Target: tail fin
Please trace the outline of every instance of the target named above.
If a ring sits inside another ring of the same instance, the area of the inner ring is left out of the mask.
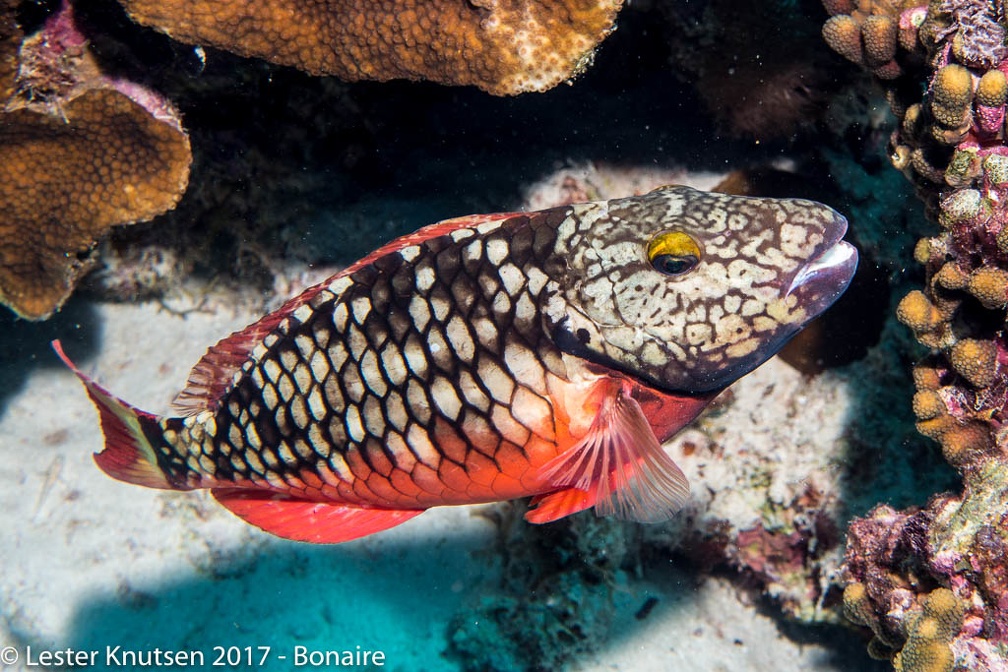
[[[152,488],[175,489],[159,466],[156,455],[145,428],[153,435],[161,435],[157,416],[138,409],[115,397],[79,370],[65,354],[59,341],[55,340],[51,345],[58,356],[82,382],[89,396],[99,412],[101,425],[106,443],[103,451],[94,455],[95,462],[107,474],[116,479]]]

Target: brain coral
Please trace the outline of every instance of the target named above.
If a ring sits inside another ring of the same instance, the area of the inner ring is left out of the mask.
[[[332,74],[346,80],[425,79],[445,84],[473,85],[498,96],[546,90],[577,74],[589,64],[594,48],[611,30],[622,0],[379,0],[360,2],[353,0],[168,0],[120,0],[135,21],[158,28],[180,41],[214,46],[243,55],[294,66],[313,74]]]
[[[113,226],[148,219],[174,206],[186,186],[191,155],[188,140],[172,108],[154,94],[138,85],[103,77],[76,28],[69,4],[49,19],[39,33],[26,39],[20,50],[15,93],[0,116],[0,300],[22,317],[41,320],[59,308],[91,261],[88,254],[96,239]]]

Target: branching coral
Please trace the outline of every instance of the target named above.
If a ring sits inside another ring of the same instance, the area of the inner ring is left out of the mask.
[[[932,353],[915,367],[916,394],[913,403],[919,432],[940,442],[944,458],[960,471],[964,482],[962,495],[935,496],[923,510],[900,513],[882,507],[851,526],[847,555],[849,617],[874,630],[876,651],[891,653],[897,670],[1008,669],[1008,594],[1002,553],[1008,537],[1008,335],[1005,322],[1008,299],[1008,147],[1004,108],[1008,95],[1008,52],[1003,4],[961,0],[944,0],[917,7],[897,6],[900,30],[896,63],[909,64],[887,82],[889,100],[901,123],[891,138],[893,164],[912,180],[942,231],[917,243],[915,258],[926,269],[926,286],[905,296],[896,315]],[[847,20],[834,6],[830,32],[837,34]],[[828,43],[846,55],[852,44],[833,37]],[[928,90],[922,99],[914,83],[924,78]]]
[[[0,300],[21,316],[35,319],[47,317],[63,303],[90,262],[89,253],[95,241],[112,226],[146,220],[174,206],[186,186],[191,157],[188,140],[173,109],[153,93],[137,85],[104,77],[87,49],[86,39],[76,30],[71,6],[67,5],[21,46],[15,96],[8,100],[0,131]]]
[[[332,74],[346,80],[424,79],[446,84],[474,85],[497,96],[546,90],[580,73],[590,62],[595,47],[611,30],[623,0],[567,0],[546,3],[523,0],[387,0],[363,3],[352,0],[273,0],[251,3],[244,0],[206,0],[175,2],[160,0],[120,0],[132,17],[141,24],[157,27],[178,40],[214,46],[243,55],[260,57],[275,63],[294,66],[313,74]]]

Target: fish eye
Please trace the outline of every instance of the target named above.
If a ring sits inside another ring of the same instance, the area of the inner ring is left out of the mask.
[[[648,260],[655,269],[664,274],[674,276],[682,275],[690,271],[698,264],[701,257],[701,250],[699,244],[687,234],[681,231],[665,231],[654,237],[648,245],[647,254]]]

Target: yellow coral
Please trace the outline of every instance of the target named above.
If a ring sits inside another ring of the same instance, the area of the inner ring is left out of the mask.
[[[951,672],[954,665],[954,656],[948,643],[940,641],[913,640],[908,642],[893,660],[894,669],[898,672]]]
[[[864,626],[872,626],[876,619],[869,600],[865,584],[856,581],[847,585],[843,593],[843,602],[844,614],[848,619],[856,624]]]
[[[1008,300],[1008,272],[998,268],[984,267],[978,269],[971,274],[968,284],[968,290],[973,295],[988,309],[1004,308]]]
[[[953,368],[974,387],[983,388],[990,386],[993,382],[997,373],[997,347],[994,342],[974,339],[964,339],[957,342],[951,349],[950,358]]]
[[[961,269],[957,263],[950,261],[943,265],[939,271],[935,276],[935,281],[942,287],[949,290],[960,290],[966,288],[969,278],[968,274]]]
[[[955,657],[950,644],[961,628],[964,614],[963,605],[950,589],[940,588],[930,593],[923,606],[923,612],[908,618],[906,623],[907,640],[902,650],[893,660],[894,668],[899,672],[949,672],[954,668]]]
[[[1008,95],[1008,79],[1006,79],[1005,74],[999,70],[995,69],[986,72],[979,81],[976,92],[976,101],[978,104],[992,107],[1004,105]]]
[[[904,297],[897,306],[897,317],[899,321],[911,328],[915,333],[920,334],[931,332],[941,324],[942,318],[940,312],[921,290],[913,290]]]
[[[945,404],[940,395],[936,392],[932,390],[920,390],[914,394],[912,405],[915,416],[920,420],[929,420],[944,415],[947,411]]]
[[[822,32],[823,38],[832,49],[852,62],[862,64],[864,60],[864,49],[862,43],[862,35],[860,27],[852,16],[841,14],[832,17],[825,22]]]
[[[945,588],[938,588],[930,593],[924,602],[923,609],[924,614],[935,623],[936,632],[935,637],[946,640],[950,640],[958,634],[962,627],[965,612],[963,603],[952,590]]]
[[[944,128],[956,128],[962,126],[968,119],[969,108],[972,98],[972,76],[966,68],[957,64],[949,64],[939,70],[934,81],[931,108],[932,115]]]
[[[941,378],[938,370],[932,366],[928,366],[924,364],[917,364],[913,369],[913,377],[915,385],[919,390],[937,390],[941,384]]]
[[[898,26],[893,17],[884,14],[868,16],[861,26],[862,40],[866,63],[870,67],[874,68],[887,63],[893,59],[896,53],[898,34]]]
[[[964,424],[955,423],[948,427],[936,437],[942,446],[943,455],[948,463],[956,467],[965,464],[973,459],[978,455],[988,451],[992,444],[990,432],[987,426],[977,421],[970,421]]]
[[[494,1],[444,0],[247,0],[121,0],[135,21],[157,28],[182,41],[207,45],[299,68],[313,74],[332,74],[346,80],[424,79],[448,84],[473,85],[496,95],[546,90],[579,73],[590,61],[594,48],[612,29],[623,0]]]

